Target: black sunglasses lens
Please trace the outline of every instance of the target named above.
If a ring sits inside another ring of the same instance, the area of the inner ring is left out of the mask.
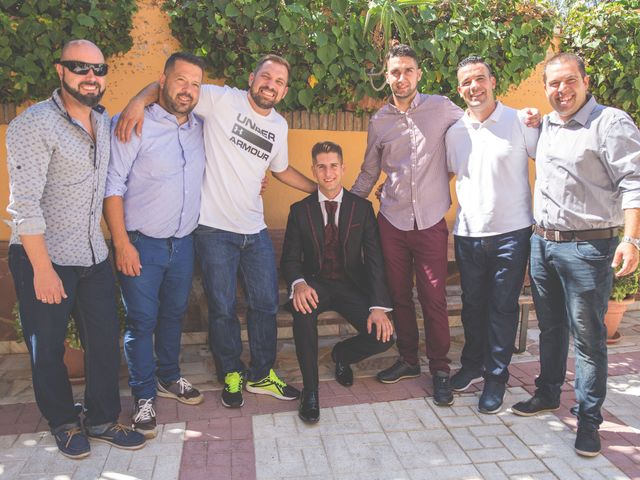
[[[85,63],[81,62],[69,61],[62,61],[61,64],[69,69],[73,73],[79,75],[86,75],[91,69],[96,76],[105,76],[108,71],[108,65],[104,63],[96,64]]]

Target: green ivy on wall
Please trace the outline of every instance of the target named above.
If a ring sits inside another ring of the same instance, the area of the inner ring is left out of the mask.
[[[587,72],[591,80],[590,88],[597,100],[604,105],[615,106],[624,110],[634,118],[636,124],[640,124],[640,0],[623,0],[597,4],[599,5],[588,7],[583,4],[578,4],[569,11],[564,31],[563,50],[572,51],[583,57],[587,65]]]
[[[136,8],[136,0],[0,0],[0,103],[20,103],[26,100],[37,100],[48,97],[59,82],[53,67],[54,61],[59,59],[62,47],[66,41],[76,38],[85,38],[91,40],[101,48],[106,57],[129,50],[133,44],[129,33],[132,27],[132,16]]]
[[[185,48],[205,57],[214,76],[223,77],[228,85],[246,87],[248,75],[259,57],[267,53],[277,53],[286,57],[292,65],[289,93],[283,102],[282,110],[307,110],[321,112],[357,109],[358,102],[364,97],[383,98],[389,91],[375,92],[368,79],[366,71],[380,69],[380,50],[374,38],[363,34],[368,3],[364,0],[218,0],[167,0],[164,5],[171,19],[172,32]],[[420,87],[422,91],[448,95],[457,100],[455,71],[458,61],[470,54],[484,55],[494,68],[499,80],[499,92],[505,91],[509,85],[520,83],[544,57],[553,35],[555,12],[544,3],[527,0],[456,0],[441,2],[434,1],[410,8],[405,13],[416,50],[422,59],[423,79]]]

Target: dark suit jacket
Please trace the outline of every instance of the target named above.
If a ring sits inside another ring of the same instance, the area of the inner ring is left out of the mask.
[[[370,202],[344,190],[338,221],[339,240],[343,250],[344,266],[347,277],[369,300],[371,306],[392,307],[386,284],[384,266],[376,219]],[[317,191],[304,199],[292,205],[288,219],[281,259],[281,271],[289,287],[293,281],[302,278],[308,281],[317,277],[321,269],[324,244],[324,223]]]

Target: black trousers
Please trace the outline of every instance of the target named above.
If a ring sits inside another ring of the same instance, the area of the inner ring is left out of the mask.
[[[31,362],[33,386],[37,405],[54,433],[80,423],[65,366],[63,362],[65,336],[69,319],[72,314],[79,331],[84,352],[86,378],[84,402],[86,426],[98,426],[117,421],[120,411],[119,376],[120,357],[119,340],[119,324],[116,307],[115,281],[110,263],[106,260],[90,267],[62,266],[54,264],[54,268],[61,280],[68,297],[59,304],[46,304],[36,299],[33,282],[33,269],[22,245],[11,245],[9,249],[9,264],[14,281],[20,309],[20,318]]]
[[[377,341],[376,336],[376,326],[372,327],[371,334],[367,333],[367,322],[370,305],[367,297],[349,281],[342,281],[315,279],[307,283],[316,290],[319,300],[318,307],[313,312],[308,314],[297,312],[292,309],[294,318],[293,330],[297,356],[303,379],[304,389],[309,390],[317,390],[319,382],[318,375],[318,340],[317,323],[318,315],[324,311],[333,310],[341,314],[359,333],[352,337],[340,342],[336,346],[336,353],[344,363],[351,364],[356,363],[370,356],[386,351],[395,343],[393,338],[387,342]]]

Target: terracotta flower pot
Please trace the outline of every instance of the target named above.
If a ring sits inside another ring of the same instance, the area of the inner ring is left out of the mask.
[[[82,384],[85,380],[84,357],[84,351],[81,349],[77,349],[70,346],[68,342],[65,339],[65,351],[63,360],[67,369],[69,379],[72,384]]]
[[[624,314],[630,305],[636,300],[633,296],[631,298],[618,301],[609,300],[608,305],[608,309],[605,315],[604,322],[607,329],[607,343],[610,344],[615,343],[620,340],[620,335],[617,331]]]

